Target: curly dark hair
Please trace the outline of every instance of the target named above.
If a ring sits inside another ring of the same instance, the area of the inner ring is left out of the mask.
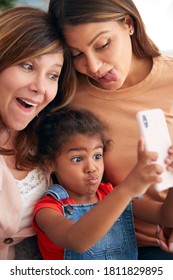
[[[55,112],[52,112],[42,117],[39,123],[37,130],[38,140],[37,151],[36,155],[43,166],[46,160],[54,160],[57,154],[59,154],[62,150],[63,145],[68,141],[71,136],[78,134],[89,135],[89,136],[98,135],[103,143],[104,152],[108,147],[111,141],[107,139],[106,134],[106,130],[107,126],[103,123],[92,113],[85,109],[77,110],[72,109],[68,108],[64,108]]]

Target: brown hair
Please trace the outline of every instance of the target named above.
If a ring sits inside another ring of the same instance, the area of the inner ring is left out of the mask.
[[[61,42],[61,38],[56,29],[52,21],[52,17],[47,12],[31,7],[18,7],[7,10],[0,14],[0,73],[5,69],[13,65],[17,65],[26,60],[49,53],[54,53],[58,51],[63,51],[65,60],[61,73],[59,83],[58,93],[54,100],[49,104],[47,109],[51,109],[53,107],[59,108],[68,104],[73,97],[75,92],[76,80],[75,72],[73,68],[70,55],[67,50],[65,50]],[[30,159],[31,161],[36,136],[34,133],[33,128],[36,118],[22,131],[19,134],[16,145],[16,149],[17,165],[25,167],[23,166],[29,167],[31,164]],[[4,124],[2,119],[0,119],[0,134],[3,129],[8,129]],[[1,147],[0,152],[2,154],[8,154],[8,151],[4,151]],[[62,92],[60,100],[59,96],[59,92]]]
[[[132,44],[132,48],[134,53],[137,57],[155,57],[160,55],[159,49],[151,40],[146,33],[144,24],[140,15],[133,1],[131,0],[50,0],[49,7],[49,12],[53,17],[56,25],[59,32],[63,33],[63,29],[66,24],[75,25],[82,24],[80,23],[98,22],[111,21],[109,20],[123,21],[127,15],[130,15],[133,20],[134,28],[134,33],[131,37]]]

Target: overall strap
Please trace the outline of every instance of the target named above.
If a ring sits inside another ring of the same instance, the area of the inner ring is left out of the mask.
[[[44,196],[46,195],[50,195],[56,199],[57,200],[62,200],[68,198],[69,198],[69,196],[65,189],[60,185],[58,184],[54,184],[52,185],[44,192]]]

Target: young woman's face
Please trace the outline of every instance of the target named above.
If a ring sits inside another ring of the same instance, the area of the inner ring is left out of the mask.
[[[64,144],[60,155],[57,155],[55,161],[52,165],[52,169],[55,173],[59,183],[66,188],[71,197],[72,197],[78,201],[82,199],[84,201],[93,197],[97,190],[102,179],[104,167],[103,160],[103,144],[99,136],[91,136],[79,134],[70,137],[68,141]]]
[[[127,20],[128,24],[115,21],[102,22],[98,23],[89,23],[81,24],[74,26],[70,25],[66,25],[64,31],[65,38],[67,43],[70,48],[73,59],[74,66],[77,71],[88,76],[95,81],[96,84],[103,88],[108,89],[116,89],[121,88],[124,83],[129,73],[131,65],[132,53],[132,49],[130,35],[130,31],[132,27],[132,20]]]
[[[58,84],[58,80],[61,70],[63,63],[63,52],[59,52],[52,54],[46,54],[30,60],[24,62],[19,65],[9,67],[0,73],[0,115],[3,121],[7,127],[15,131],[19,131],[25,128],[32,119],[46,106],[53,100],[57,93]]]

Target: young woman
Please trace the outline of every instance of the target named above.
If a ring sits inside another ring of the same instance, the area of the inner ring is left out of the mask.
[[[5,11],[0,15],[0,94],[1,98],[0,107],[0,259],[12,259],[15,257],[14,252],[14,245],[18,243],[24,238],[35,234],[32,225],[32,216],[33,208],[36,202],[45,190],[48,183],[44,173],[38,168],[38,164],[31,158],[35,154],[36,139],[33,128],[39,114],[51,102],[57,103],[56,98],[59,78],[61,73],[66,76],[66,81],[61,80],[61,85],[64,93],[68,92],[61,100],[61,106],[68,103],[73,93],[73,73],[70,64],[70,60],[65,60],[64,67],[64,52],[58,36],[50,18],[47,13],[37,9],[29,7],[20,7]],[[69,78],[71,91],[68,90]]]
[[[136,197],[144,193],[148,189],[150,185],[160,182],[163,169],[160,165],[156,164],[157,154],[152,152],[145,152],[143,142],[139,140],[138,149],[138,159],[135,166],[125,179],[117,186],[113,188],[112,184],[102,181],[104,169],[104,152],[114,144],[107,140],[105,133],[105,127],[91,112],[84,110],[70,110],[66,109],[57,111],[42,118],[38,128],[38,150],[37,157],[40,158],[43,168],[54,174],[55,180],[54,184],[46,191],[45,195],[36,205],[34,212],[34,226],[38,236],[38,242],[40,250],[44,259],[87,260],[114,259],[118,260],[137,259],[137,251],[136,240],[133,225],[133,217],[131,214],[131,201]],[[162,225],[173,226],[173,214],[172,207],[173,189],[170,189],[169,194],[164,204],[160,203],[156,206],[144,204],[141,213],[136,213],[143,216],[145,221],[158,223]],[[169,163],[173,156],[169,153]],[[133,210],[136,211],[137,207]]]
[[[49,12],[53,17],[58,31],[62,33],[63,37],[71,52],[73,63],[78,75],[78,85],[76,97],[70,105],[75,108],[86,108],[96,113],[101,119],[109,124],[109,133],[110,137],[114,142],[113,150],[105,154],[105,174],[108,181],[115,185],[119,184],[127,175],[136,163],[136,143],[139,136],[139,132],[136,123],[136,114],[139,110],[154,108],[160,108],[164,111],[172,138],[173,138],[173,118],[172,99],[173,85],[172,81],[173,75],[173,58],[163,57],[160,53],[158,48],[147,35],[140,15],[135,5],[132,0],[81,0],[77,1],[73,0],[50,0]],[[159,248],[155,234],[157,229],[155,224],[149,224],[144,222],[143,218],[137,219],[135,214],[135,226],[139,249],[139,258],[144,259],[173,259],[173,255],[168,254]],[[144,197],[146,204],[152,201],[154,205],[160,201],[164,201],[167,191],[159,193],[150,188]],[[171,249],[173,240],[171,232],[167,240],[168,250]]]

